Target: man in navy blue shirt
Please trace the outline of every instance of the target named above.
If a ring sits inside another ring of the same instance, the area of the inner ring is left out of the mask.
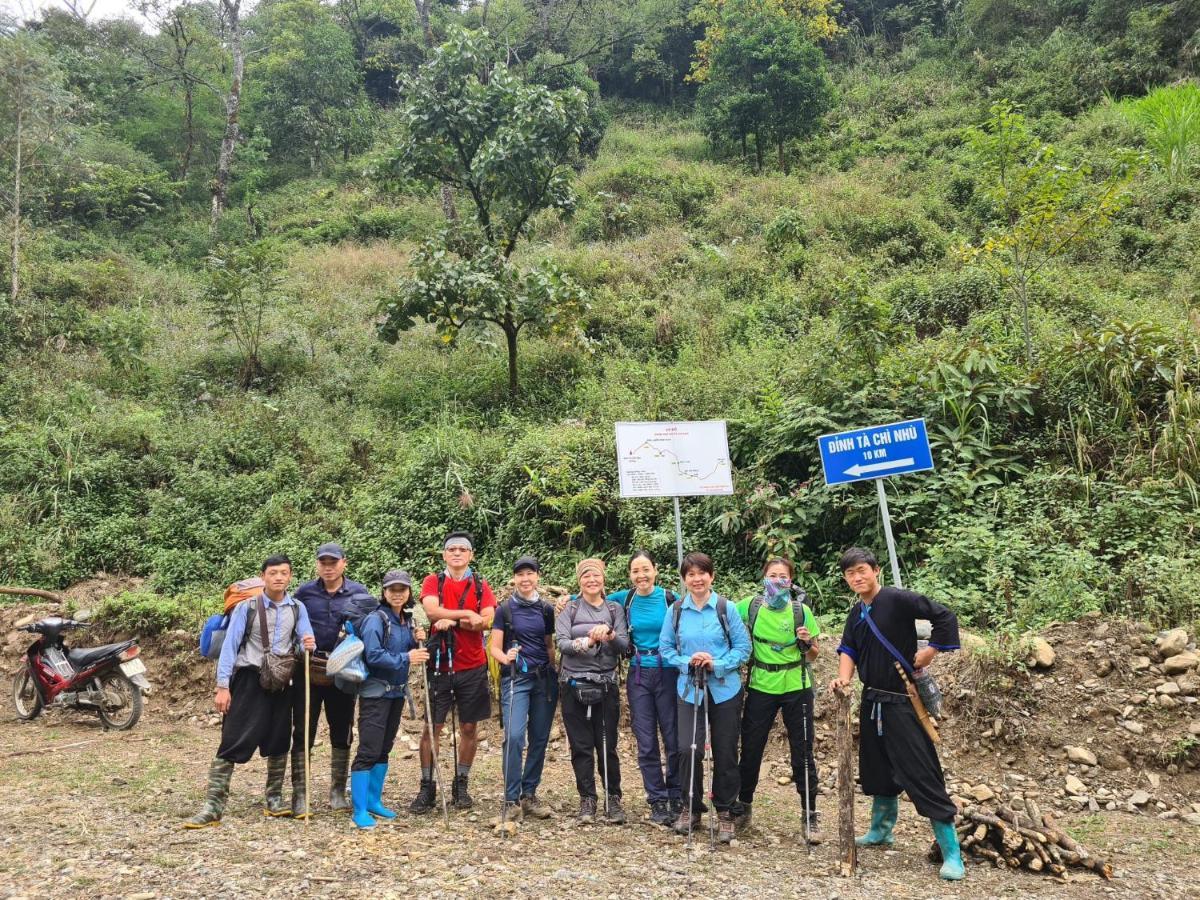
[[[316,642],[311,700],[311,720],[308,724],[308,747],[313,745],[322,708],[330,731],[331,764],[330,808],[335,811],[350,810],[351,804],[347,787],[355,696],[341,691],[324,675],[323,660],[338,642],[343,623],[347,619],[357,619],[375,609],[378,603],[365,586],[344,576],[347,560],[343,548],[338,543],[324,543],[317,549],[316,568],[318,577],[301,585],[293,595],[306,609]],[[302,816],[305,808],[304,751],[305,684],[303,678],[295,678],[293,685],[292,800],[293,815]]]

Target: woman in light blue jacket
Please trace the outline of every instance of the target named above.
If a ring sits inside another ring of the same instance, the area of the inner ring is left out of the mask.
[[[700,813],[704,810],[702,749],[707,742],[711,748],[713,771],[713,803],[719,818],[718,840],[728,844],[734,837],[734,812],[740,787],[738,748],[743,691],[739,667],[748,660],[751,651],[750,638],[735,608],[712,590],[714,571],[712,559],[704,553],[691,553],[683,558],[680,571],[689,592],[672,606],[660,632],[659,649],[663,665],[677,669],[679,758],[678,769],[686,784],[687,805],[673,825],[677,833],[687,834],[699,824]]]
[[[406,571],[394,570],[388,572],[383,581],[383,603],[362,621],[363,658],[369,673],[359,692],[358,750],[351,767],[352,820],[358,828],[375,827],[374,816],[391,819],[397,814],[382,804],[382,792],[389,765],[388,760],[400,722],[406,695],[410,665],[428,661],[428,652],[418,646],[425,636],[423,629],[413,629],[411,610],[413,604],[411,580]]]

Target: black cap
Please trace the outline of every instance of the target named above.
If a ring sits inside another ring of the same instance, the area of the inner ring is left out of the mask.
[[[412,582],[408,573],[403,570],[390,570],[385,575],[382,582],[382,588],[385,589],[394,585],[400,585],[412,587]]]
[[[320,545],[315,556],[318,559],[329,557],[336,559],[345,559],[345,553],[342,547],[338,543],[331,542]]]
[[[540,572],[540,565],[536,557],[529,555],[524,555],[517,559],[513,566],[512,570],[514,574],[524,569],[531,569],[536,572]]]

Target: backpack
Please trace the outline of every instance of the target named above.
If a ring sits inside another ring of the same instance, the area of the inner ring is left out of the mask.
[[[465,590],[460,602],[460,610],[466,609],[467,598],[472,586],[474,587],[475,599],[475,612],[480,615],[482,611],[483,589],[483,580],[477,572],[472,571],[472,585]],[[446,579],[446,574],[444,571],[438,574],[437,583],[437,594],[439,605],[444,606],[444,587]]]
[[[506,653],[512,646],[513,621],[512,616],[512,598],[508,597],[501,603],[499,609],[502,623],[503,643],[503,649]],[[554,606],[546,601],[540,600],[546,634],[553,637],[555,630],[554,622],[555,618]],[[507,670],[511,666],[503,665],[502,669]]]
[[[633,632],[630,614],[633,601],[636,594],[636,588],[630,588],[627,592],[624,599],[623,604],[625,614],[626,622],[630,637],[629,646],[625,654],[626,658],[632,658],[637,651],[633,641]],[[666,605],[669,609],[679,599],[672,591],[664,588]]]
[[[232,610],[241,602],[259,596],[265,586],[263,580],[258,576],[234,582],[225,589],[223,601],[223,612],[212,615],[205,620],[199,636],[199,650],[202,656],[214,661],[219,659],[228,628]]]
[[[793,616],[793,633],[805,624],[805,603],[807,596],[803,589],[795,588],[790,604]],[[771,643],[755,636],[754,631],[755,623],[759,612],[765,601],[765,597],[761,594],[757,594],[749,606],[747,627],[751,640],[769,644]],[[756,663],[754,653],[751,652],[748,662],[749,667],[757,665],[764,667],[765,663]],[[796,642],[798,647],[799,640],[797,637]]]
[[[728,621],[728,604],[726,598],[718,595],[716,606],[718,617],[726,642],[731,650],[733,646],[730,636]],[[678,599],[671,605],[673,629],[675,633],[677,651],[681,653],[679,642],[679,627],[682,610],[682,599]]]
[[[365,654],[361,654],[332,676],[335,686],[345,693],[353,695],[361,694],[370,676],[365,660]],[[361,638],[362,626],[371,615],[378,614],[383,622],[383,645],[390,645],[391,621],[382,608],[376,608],[373,612],[359,619],[357,624],[346,622],[349,635]],[[411,626],[411,622],[406,618],[407,624]]]

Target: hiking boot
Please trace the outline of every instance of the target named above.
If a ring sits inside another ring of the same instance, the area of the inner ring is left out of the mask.
[[[552,817],[552,811],[550,807],[539,799],[535,793],[522,798],[520,802],[521,808],[523,813],[538,819],[548,819]]]
[[[422,778],[419,791],[409,807],[410,814],[419,815],[427,813],[435,808],[437,801],[437,794],[434,780]]]
[[[283,798],[283,783],[286,772],[288,759],[286,755],[267,757],[267,773],[264,797],[264,814],[273,817],[287,817],[292,815],[292,810]]]
[[[343,748],[331,747],[331,783],[329,799],[330,809],[335,812],[350,810],[352,806],[351,799],[347,791],[347,777],[350,761],[350,748]]]
[[[695,831],[700,828],[701,818],[700,813],[690,813],[685,809],[681,809],[672,827],[677,834],[686,835],[691,831]]]
[[[656,825],[670,827],[675,817],[672,813],[669,801],[665,800],[658,800],[650,802],[650,822]]]
[[[752,802],[740,801],[736,812],[734,815],[734,826],[736,831],[740,833],[746,830],[750,827],[752,820]]]
[[[597,810],[597,802],[596,798],[588,797],[581,797],[578,818],[579,824],[592,824],[595,822]]]
[[[856,845],[861,846],[890,846],[894,844],[893,829],[898,819],[898,797],[879,796],[873,796],[871,824],[869,830],[863,835],[856,838]]]
[[[464,810],[472,808],[473,804],[473,800],[468,792],[468,775],[456,775],[452,784],[452,802],[456,809]]]
[[[524,813],[523,803],[520,801],[515,801],[503,800],[499,819],[506,821],[517,822],[522,820]]]
[[[305,775],[304,771],[305,759],[304,750],[292,750],[291,757],[291,785],[292,789],[291,812],[294,817],[303,819],[308,816]]]
[[[607,799],[607,806],[605,814],[605,820],[607,824],[614,825],[622,825],[626,823],[626,815],[621,802],[621,797],[616,795],[610,795]]]
[[[674,797],[667,800],[672,823],[682,812],[684,807],[683,802],[681,797]]]
[[[205,802],[201,809],[183,824],[184,828],[195,829],[219,825],[224,811],[229,792],[231,779],[234,769],[234,763],[216,757],[210,765]]]
[[[820,814],[814,810],[811,814],[808,825],[808,844],[817,845],[824,843],[824,835],[821,828],[821,819]],[[804,821],[802,817],[802,829],[804,826]]]
[[[718,822],[717,839],[719,843],[726,844],[731,843],[735,836],[736,832],[733,813],[729,811],[723,811],[718,814]]]

